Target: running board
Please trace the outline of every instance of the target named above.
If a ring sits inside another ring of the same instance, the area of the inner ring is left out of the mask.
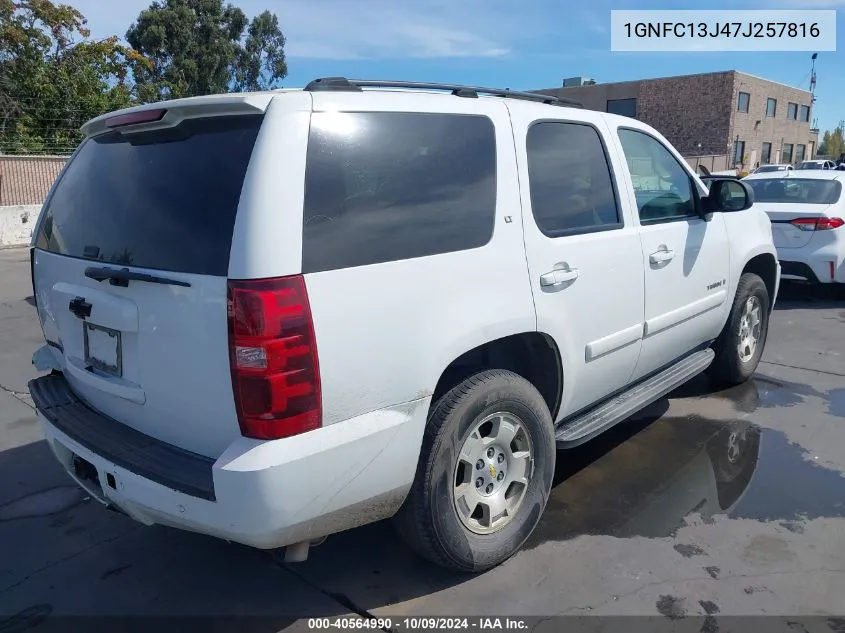
[[[712,349],[706,349],[688,356],[667,368],[592,409],[572,419],[563,421],[556,429],[556,440],[559,448],[571,448],[585,442],[629,417],[670,392],[707,368],[712,362],[715,355]]]

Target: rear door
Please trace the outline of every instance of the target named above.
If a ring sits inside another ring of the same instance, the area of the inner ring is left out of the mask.
[[[538,330],[554,337],[565,365],[561,417],[577,412],[628,384],[640,351],[643,330],[644,284],[639,237],[615,178],[624,166],[606,142],[607,128],[602,115],[581,110],[573,117],[569,108],[528,109],[514,104],[511,108],[519,163],[526,253],[536,309]]]
[[[74,390],[95,409],[146,434],[199,454],[217,456],[239,433],[232,393],[228,354],[227,311],[227,278],[232,239],[242,186],[262,120],[261,107],[251,105],[196,118],[197,110],[183,107],[156,114],[160,121],[109,130],[101,124],[93,126],[102,132],[85,140],[67,167],[45,205],[34,238],[34,272],[39,316],[47,339]],[[214,105],[205,103],[206,115]]]

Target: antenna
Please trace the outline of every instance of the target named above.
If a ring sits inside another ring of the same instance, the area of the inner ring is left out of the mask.
[[[816,82],[815,63],[819,53],[814,53],[811,58],[812,59],[811,74],[810,82],[809,86],[811,94],[811,105],[816,102],[815,92]]]

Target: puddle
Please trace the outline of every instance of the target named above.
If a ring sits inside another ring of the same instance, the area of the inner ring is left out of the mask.
[[[845,389],[822,394],[811,387],[762,378],[707,397],[730,400],[736,413],[726,419],[710,419],[697,415],[659,417],[669,408],[666,403],[649,417],[622,425],[582,447],[559,452],[555,486],[540,524],[525,547],[529,549],[549,540],[561,541],[585,534],[657,538],[671,536],[693,516],[708,523],[718,516],[777,522],[794,533],[803,529],[803,521],[819,517],[845,517],[845,475],[814,462],[813,456],[778,431],[759,427],[739,417],[760,408],[791,406],[810,396],[823,397],[833,415],[843,414]],[[701,385],[694,385],[674,397],[702,397]]]
[[[0,506],[0,522],[3,522],[48,516],[60,513],[75,507],[84,501],[85,495],[84,491],[77,486],[58,486],[22,497]]]
[[[838,417],[845,418],[845,389],[834,389],[829,394],[828,410],[829,414]]]

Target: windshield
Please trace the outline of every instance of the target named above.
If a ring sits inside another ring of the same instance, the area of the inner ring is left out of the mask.
[[[838,180],[827,180],[788,178],[772,178],[770,179],[750,180],[746,181],[753,189],[755,202],[780,203],[823,204],[827,205],[837,203],[843,188]]]
[[[762,166],[755,170],[755,173],[771,172],[780,171],[786,171],[787,168],[784,166],[766,165],[768,166]]]

